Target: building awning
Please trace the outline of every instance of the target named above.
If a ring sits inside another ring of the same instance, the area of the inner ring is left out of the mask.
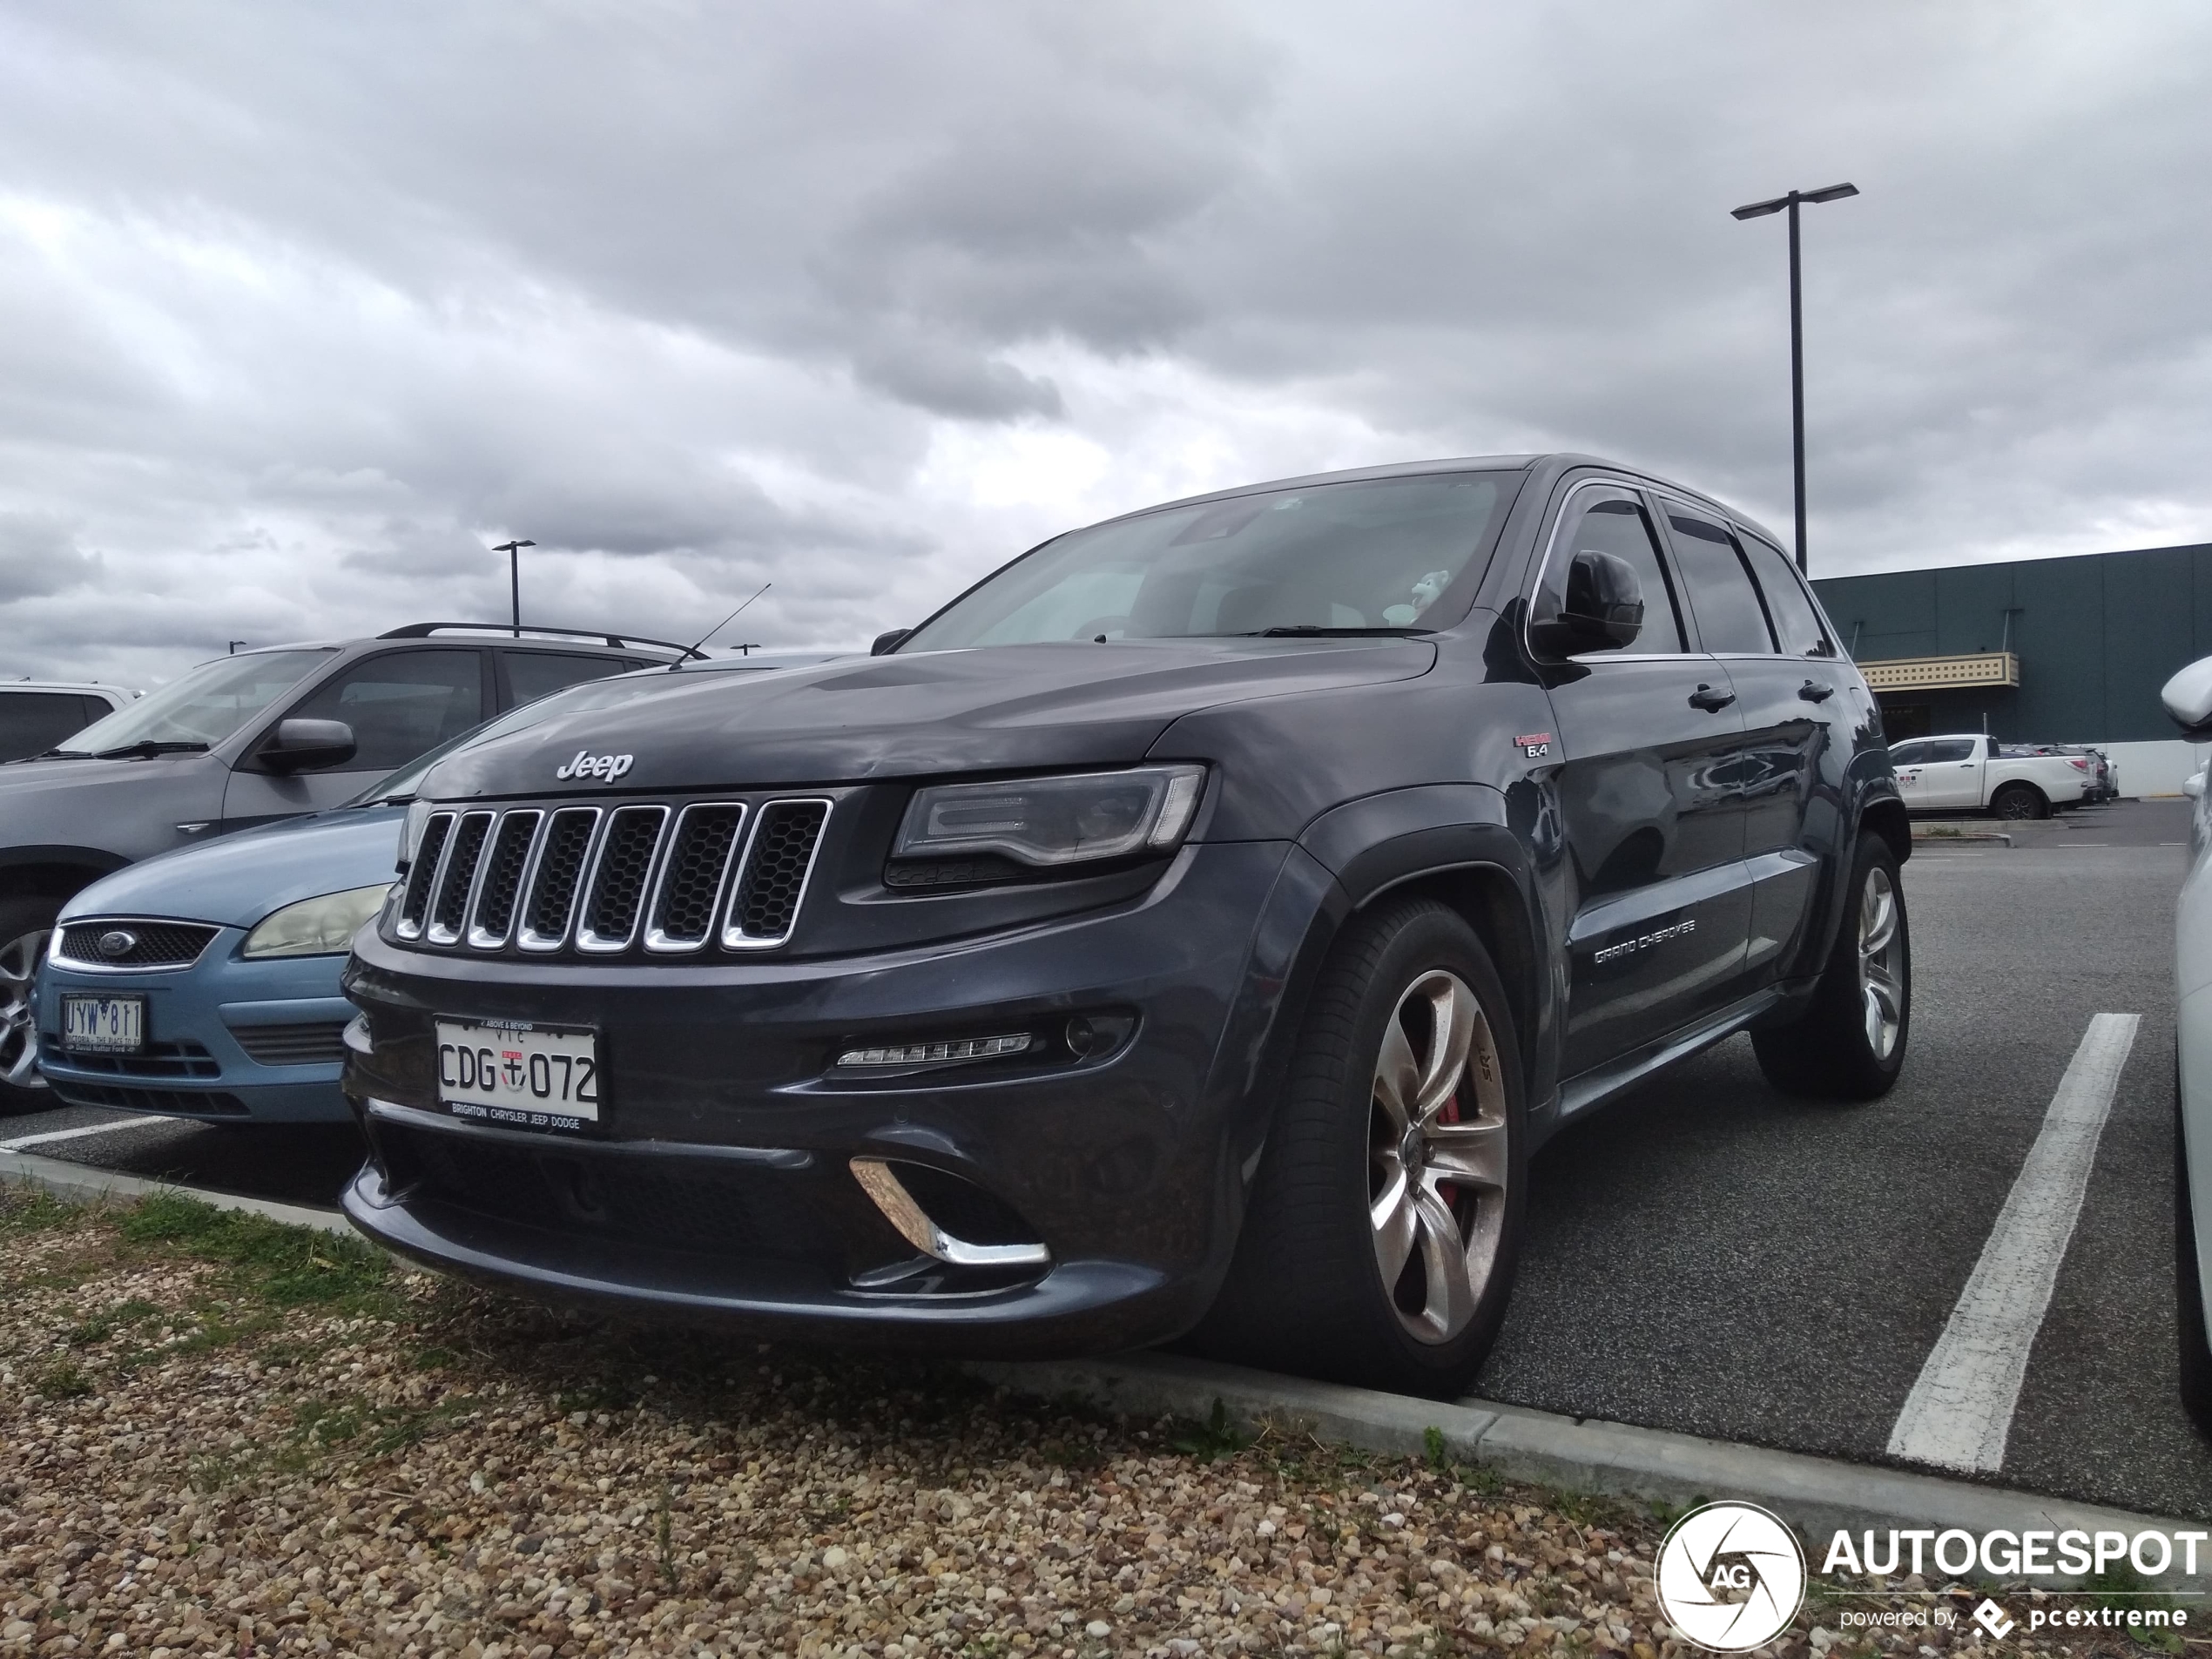
[[[2017,687],[2020,683],[2019,654],[2008,651],[1867,661],[1858,664],[1869,686],[1878,693],[1885,692],[1957,688]]]

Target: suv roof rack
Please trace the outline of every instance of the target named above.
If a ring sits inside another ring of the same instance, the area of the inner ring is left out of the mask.
[[[617,648],[648,646],[676,651],[683,658],[707,659],[707,654],[697,648],[648,637],[622,635],[604,631],[575,629],[529,624],[520,631],[522,635],[545,635],[590,641]],[[385,639],[428,637],[436,632],[448,630],[487,632],[517,637],[513,624],[462,622],[418,622],[389,630],[377,637]]]

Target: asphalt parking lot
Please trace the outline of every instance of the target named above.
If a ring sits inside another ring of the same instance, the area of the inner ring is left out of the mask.
[[[2171,1150],[2171,911],[2184,866],[2185,804],[2120,803],[2008,829],[2015,844],[1923,842],[1905,873],[1917,974],[1912,1052],[1899,1088],[1872,1106],[1839,1107],[1788,1100],[1764,1084],[1745,1038],[1735,1039],[1561,1136],[1535,1161],[1529,1246],[1505,1334],[1479,1382],[1482,1396],[1541,1409],[1868,1461],[1886,1462],[1892,1432],[1977,1264],[2060,1081],[2097,1013],[2140,1015],[2049,1306],[2033,1339],[2000,1460],[1982,1476],[2000,1484],[2172,1515],[2212,1516],[2212,1447],[2194,1432],[2175,1399]],[[350,1130],[239,1130],[69,1110],[0,1122],[0,1144],[227,1191],[327,1204],[359,1157]]]

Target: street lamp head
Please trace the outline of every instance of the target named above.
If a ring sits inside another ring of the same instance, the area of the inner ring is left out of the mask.
[[[1732,209],[1732,216],[1740,221],[1778,212],[1789,205],[1790,198],[1786,196]]]
[[[1855,185],[1846,182],[1811,192],[1801,192],[1801,199],[1807,202],[1825,202],[1855,196],[1859,193]]]
[[[524,539],[516,539],[505,543],[496,544],[492,550],[513,553],[520,549],[536,546],[534,541]]]

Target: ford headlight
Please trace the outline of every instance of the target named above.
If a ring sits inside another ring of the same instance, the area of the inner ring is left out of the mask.
[[[247,959],[341,953],[347,949],[354,933],[379,910],[389,889],[388,884],[378,884],[314,897],[284,907],[261,921],[250,933],[241,953]]]
[[[896,859],[928,859],[994,853],[1031,866],[1057,866],[1172,850],[1181,841],[1195,814],[1206,769],[1200,765],[1177,765],[1000,782],[929,786],[916,792],[893,848]]]

